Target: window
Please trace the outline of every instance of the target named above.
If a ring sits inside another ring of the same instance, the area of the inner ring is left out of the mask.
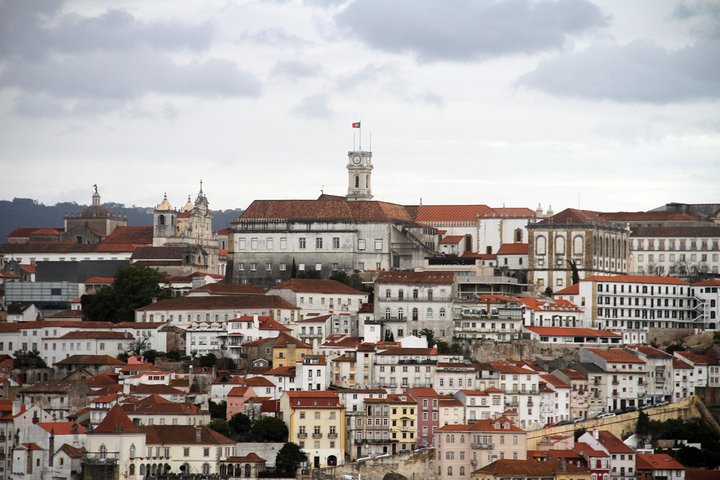
[[[287,249],[287,238],[283,237],[281,237],[280,240],[280,249],[283,250]]]
[[[282,271],[286,271],[287,269],[287,264],[285,263],[280,263],[279,266],[279,270]]]
[[[250,266],[250,270],[252,271],[256,271],[257,269],[257,264],[255,263],[251,263]]]
[[[321,237],[317,237],[319,238],[316,238],[316,249],[322,249],[323,247],[323,240]]]
[[[299,240],[299,249],[305,249],[306,247],[306,238],[302,237],[300,237]]]
[[[272,251],[274,247],[274,242],[273,238],[269,237],[266,240],[266,248],[268,251]]]
[[[183,450],[183,456],[185,457],[189,457],[190,455],[190,448],[186,447]]]
[[[340,247],[340,238],[338,237],[333,237],[332,244],[332,248],[335,249],[339,249]]]
[[[318,271],[318,272],[322,270],[322,265],[321,263],[317,263],[316,265],[315,263],[315,270]]]
[[[332,270],[334,271],[338,271],[339,269],[339,264],[337,263],[333,263],[331,264],[332,266]]]
[[[240,271],[244,271],[245,269],[245,264],[243,263],[239,263],[238,266],[238,270]]]
[[[258,238],[251,238],[251,249],[253,250],[257,250],[258,248]]]
[[[358,239],[358,250],[365,250],[366,248],[366,243],[365,239]]]
[[[205,457],[209,457],[210,455],[210,448],[204,448],[203,451],[203,456]]]
[[[268,271],[272,271],[272,263],[268,263],[270,262],[266,263],[265,270]]]
[[[238,249],[241,250],[245,250],[246,248],[246,239],[242,238],[238,239]]]
[[[382,250],[383,248],[383,239],[375,239],[375,250]]]

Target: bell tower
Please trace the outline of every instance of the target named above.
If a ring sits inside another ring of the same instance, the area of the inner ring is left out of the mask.
[[[373,197],[371,189],[371,176],[373,168],[372,161],[372,153],[369,151],[349,151],[347,168],[348,170],[348,192],[346,196],[347,200],[371,200]]]

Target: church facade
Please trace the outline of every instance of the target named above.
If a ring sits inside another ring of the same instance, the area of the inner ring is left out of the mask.
[[[291,277],[294,267],[298,275],[306,274],[327,278],[336,272],[377,272],[395,269],[410,269],[423,265],[423,258],[437,254],[438,236],[435,228],[416,222],[412,211],[402,205],[372,200],[372,153],[368,151],[350,151],[348,155],[348,191],[346,196],[322,195],[314,200],[255,200],[232,225],[229,237],[227,278],[234,283],[247,283],[270,286]]]

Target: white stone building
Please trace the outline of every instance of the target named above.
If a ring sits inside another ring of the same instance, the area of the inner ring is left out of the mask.
[[[617,348],[602,349],[598,348],[581,348],[580,353],[580,362],[594,364],[600,370],[591,372],[600,378],[598,386],[596,381],[590,381],[590,396],[600,398],[603,411],[610,412],[632,406],[639,407],[645,397],[647,388],[647,373],[645,361],[637,357],[626,350]]]

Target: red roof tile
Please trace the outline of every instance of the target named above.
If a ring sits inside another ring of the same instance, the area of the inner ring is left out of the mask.
[[[420,205],[417,209],[416,221],[422,223],[430,223],[467,222],[475,222],[479,216],[486,214],[493,215],[493,209],[486,205],[477,204],[479,205]]]
[[[522,432],[524,431],[507,418],[505,416],[497,419],[482,419],[470,424],[448,425],[439,428],[440,431],[470,431],[474,432],[478,431],[493,432]],[[505,424],[509,428],[504,428]]]
[[[142,433],[139,427],[134,424],[128,417],[124,410],[120,405],[117,404],[112,407],[105,417],[95,429],[90,433],[95,434],[111,434],[134,433]]]
[[[588,348],[587,350],[609,363],[629,363],[644,364],[645,362],[624,349],[616,348],[611,348],[606,350],[597,348]]]
[[[683,280],[673,277],[651,276],[629,275],[620,275],[618,276],[592,276],[582,279],[581,282],[600,282],[623,283],[637,283],[660,284],[683,285],[689,285],[689,283]]]
[[[558,327],[547,327],[525,326],[522,328],[542,336],[587,337],[591,337],[595,338],[600,337],[606,337],[621,338],[621,335],[607,330],[600,330],[588,328]]]
[[[312,279],[303,279],[295,278],[286,280],[279,284],[270,288],[269,291],[280,289],[287,289],[295,292],[312,293],[342,294],[347,295],[368,295],[367,293],[353,288],[340,282],[334,280]]]
[[[153,226],[120,226],[115,229],[108,237],[104,239],[103,244],[115,244],[138,245],[152,245],[153,241]]]
[[[579,295],[579,288],[580,284],[578,283],[567,287],[563,289],[553,293],[553,297],[555,296],[570,295]]]
[[[496,255],[528,255],[528,244],[518,243],[502,243]]]
[[[636,468],[638,471],[645,470],[685,470],[685,467],[672,457],[665,453],[660,453],[648,454],[638,453],[636,456]]]
[[[69,435],[74,433],[83,434],[87,433],[87,430],[81,425],[75,422],[40,422],[40,423],[35,424],[44,430],[49,433],[53,433],[56,435]],[[76,431],[72,431],[75,427]]]
[[[453,235],[449,236],[445,236],[440,242],[440,244],[449,245],[456,245],[459,243],[464,241],[466,237],[462,235]]]

